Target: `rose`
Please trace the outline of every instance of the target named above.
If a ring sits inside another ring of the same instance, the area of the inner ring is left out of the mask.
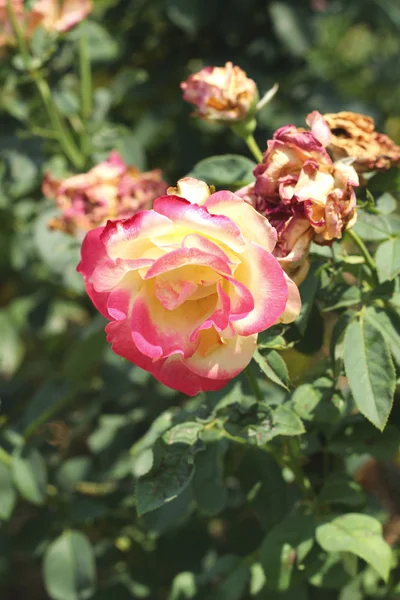
[[[258,204],[263,206],[262,212],[270,219],[284,211],[299,219],[306,219],[312,228],[314,241],[321,244],[329,243],[334,239],[341,238],[343,231],[353,225],[356,219],[356,200],[354,189],[359,183],[357,174],[353,167],[340,161],[334,164],[325,149],[312,132],[299,129],[292,125],[279,128],[270,141],[262,163],[256,166],[254,170],[255,179],[254,192]]]
[[[400,166],[400,148],[386,135],[376,131],[374,120],[368,116],[347,111],[326,114],[322,117],[329,128],[331,135],[327,148],[334,160],[350,157],[354,159],[352,165],[358,173],[374,170],[386,170],[394,166]]]
[[[228,61],[224,67],[205,67],[197,73],[190,75],[188,79],[180,84],[184,92],[183,96],[185,100],[197,107],[194,115],[203,119],[234,122],[242,120],[250,116],[254,111],[258,96],[257,87],[254,81],[247,77],[244,71]]]
[[[54,179],[50,174],[46,175],[42,186],[42,190],[45,196],[56,200],[57,205],[61,210],[63,214],[51,222],[51,226],[74,234],[81,231],[85,232],[99,225],[106,223],[107,219],[124,218],[132,215],[139,210],[145,208],[151,208],[153,200],[167,191],[167,185],[162,179],[160,170],[141,173],[134,167],[128,167],[117,152],[112,152],[107,160],[99,164],[86,173],[73,176],[66,179]]]
[[[276,239],[276,232],[265,218],[231,192],[223,191],[211,194],[207,184],[187,177],[179,182],[178,187],[155,201],[153,210],[141,211],[129,219],[111,222],[88,233],[82,245],[82,258],[77,270],[84,276],[87,292],[97,308],[110,322],[106,328],[108,341],[112,344],[113,351],[151,373],[165,385],[193,396],[201,390],[218,390],[247,366],[256,347],[257,334],[278,322],[291,322],[297,315],[301,306],[298,289],[284,273],[272,253]]]
[[[91,11],[93,6],[91,0],[57,0],[37,0],[33,2],[30,9],[25,9],[23,0],[11,0],[11,6],[16,19],[20,26],[24,37],[29,39],[38,27],[42,27],[49,31],[65,32],[71,29],[87,16]],[[7,0],[0,0],[0,47],[10,45],[15,45],[16,41],[12,25],[10,22],[7,9]]]

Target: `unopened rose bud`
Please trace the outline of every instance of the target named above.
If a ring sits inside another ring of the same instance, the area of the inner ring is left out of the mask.
[[[194,115],[203,119],[217,121],[223,121],[233,123],[250,117],[255,111],[258,98],[257,86],[253,80],[247,77],[246,73],[239,67],[227,62],[224,67],[205,67],[197,73],[189,76],[187,80],[181,83],[184,99],[196,107]]]

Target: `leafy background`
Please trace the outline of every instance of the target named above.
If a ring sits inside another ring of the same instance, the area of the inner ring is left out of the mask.
[[[46,225],[56,209],[40,195],[43,172],[65,173],[73,170],[50,135],[46,116],[16,52],[2,57],[0,76],[0,179],[1,242],[0,328],[1,332],[0,495],[0,593],[5,600],[57,600],[150,598],[156,600],[275,598],[318,599],[399,598],[398,570],[387,575],[397,556],[381,538],[381,523],[394,547],[398,537],[400,480],[396,464],[399,441],[399,411],[396,402],[383,435],[357,413],[349,393],[334,385],[334,374],[343,374],[343,357],[362,326],[372,338],[377,326],[386,340],[386,354],[379,348],[370,360],[380,360],[383,390],[394,386],[399,360],[399,302],[390,286],[400,266],[381,276],[380,287],[362,296],[358,285],[343,287],[343,262],[338,248],[335,262],[315,253],[312,273],[302,290],[304,308],[300,319],[282,341],[278,330],[261,340],[258,362],[270,380],[258,375],[265,403],[258,405],[244,376],[220,392],[188,400],[156,382],[146,373],[113,355],[104,340],[104,320],[92,310],[76,270],[80,244],[61,233],[49,232]],[[263,93],[278,81],[279,95],[261,111],[256,136],[261,148],[277,127],[291,122],[303,127],[307,112],[353,110],[374,116],[378,127],[400,144],[400,81],[398,77],[400,5],[392,0],[300,0],[271,2],[264,0],[96,0],[94,14],[60,42],[45,34],[35,36],[31,47],[50,85],[58,107],[71,125],[79,130],[78,46],[81,35],[88,36],[94,83],[94,111],[89,126],[90,148],[88,169],[116,147],[127,161],[143,169],[161,167],[171,185],[209,155],[248,154],[241,141],[225,127],[192,119],[180,93],[179,82],[204,65],[232,61],[246,70]],[[399,229],[396,211],[399,183],[397,174],[375,180],[374,194],[393,193],[380,200],[380,215],[366,215],[357,232],[369,242],[398,244]],[[371,300],[364,320],[347,327],[344,342],[338,334],[349,322],[349,309],[367,297]],[[239,176],[218,167],[222,185],[236,186]],[[394,297],[389,318],[373,300]],[[307,479],[296,473],[294,456],[304,469]],[[288,396],[289,374],[298,387]],[[355,282],[359,276],[357,263],[350,268]],[[332,359],[329,349],[334,322],[334,338]]]

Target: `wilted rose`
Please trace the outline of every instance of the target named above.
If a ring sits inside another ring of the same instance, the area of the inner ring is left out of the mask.
[[[64,32],[69,30],[75,26],[87,16],[92,11],[93,7],[92,0],[36,0],[33,5],[31,13],[32,20],[46,29],[52,31]]]
[[[23,36],[27,39],[31,37],[38,26],[50,31],[64,32],[71,29],[81,21],[91,12],[93,5],[91,0],[38,0],[34,1],[30,4],[30,8],[24,8],[24,0],[11,0],[12,9],[21,28]],[[7,0],[0,0],[0,48],[9,45],[15,45],[16,41],[12,25],[9,19],[7,8]]]
[[[167,184],[162,179],[160,169],[141,174],[135,167],[128,167],[117,152],[112,152],[107,160],[99,164],[86,173],[73,176],[63,180],[55,179],[47,173],[43,182],[42,189],[45,196],[55,200],[63,214],[51,222],[52,227],[66,231],[73,234],[87,231],[105,223],[109,219],[119,219],[131,216],[139,210],[149,208],[156,197],[166,192]]]
[[[386,135],[376,131],[374,120],[368,116],[351,112],[345,111],[344,112],[324,114],[323,117],[330,129],[331,135],[327,148],[334,160],[338,160],[349,157],[354,158],[353,167],[360,173],[373,170],[386,170],[393,166],[400,166],[400,148]]]
[[[206,183],[190,178],[180,180],[178,187],[155,201],[153,210],[141,211],[129,219],[110,222],[88,233],[82,245],[82,259],[77,269],[84,277],[87,291],[96,307],[111,322],[106,326],[107,338],[115,352],[151,373],[165,385],[193,396],[201,390],[218,390],[244,369],[251,359],[256,346],[257,334],[275,323],[293,321],[300,309],[300,299],[297,287],[285,274],[272,253],[276,239],[276,232],[265,218],[231,192],[223,191],[211,194]]]
[[[292,125],[280,128],[275,132],[273,140],[269,141],[263,162],[255,167],[254,172],[255,177],[254,194],[262,199],[258,200],[265,203],[264,213],[270,218],[282,210],[282,205],[286,207],[298,218],[306,219],[314,231],[313,241],[323,244],[342,237],[342,232],[353,225],[356,219],[356,198],[353,188],[359,184],[357,174],[353,167],[339,161],[334,164],[325,149],[312,132],[299,129]]]
[[[247,77],[246,73],[239,67],[227,62],[224,67],[205,67],[197,73],[190,75],[187,80],[181,83],[181,87],[184,92],[183,96],[185,100],[196,107],[194,115],[203,119],[233,122],[239,121],[249,116],[254,108],[258,97],[257,87],[254,81]]]

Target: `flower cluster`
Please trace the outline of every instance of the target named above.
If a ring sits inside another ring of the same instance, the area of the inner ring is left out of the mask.
[[[206,67],[197,73],[190,75],[186,81],[181,83],[184,99],[196,107],[195,116],[208,120],[234,122],[242,120],[250,115],[255,106],[258,96],[257,87],[254,81],[247,77],[246,73],[239,67],[227,62],[224,67]]]
[[[62,213],[60,217],[53,219],[51,226],[75,235],[106,223],[108,219],[127,218],[139,210],[151,208],[154,199],[166,192],[167,184],[163,181],[160,170],[155,170],[141,174],[136,168],[127,166],[118,153],[113,151],[107,160],[99,164],[86,173],[73,176],[63,180],[55,179],[48,173],[44,179],[42,189],[45,196],[55,200]]]
[[[278,322],[291,322],[300,311],[300,299],[297,287],[287,276],[272,253],[276,242],[276,231],[262,215],[231,192],[225,191],[211,193],[206,183],[190,178],[180,180],[177,188],[155,200],[153,210],[140,211],[131,218],[111,222],[88,233],[82,245],[82,259],[77,270],[84,276],[87,292],[97,308],[110,322],[106,327],[107,338],[115,352],[151,373],[164,384],[190,395],[206,390],[218,390],[244,369],[251,359],[256,346],[257,334]]]
[[[20,25],[24,36],[29,39],[37,27],[42,27],[49,31],[64,32],[70,30],[88,15],[92,9],[92,0],[35,0],[31,3],[31,9],[24,8],[24,0],[11,0],[11,6],[16,18]],[[0,0],[0,47],[10,45],[15,45],[15,38],[12,25],[10,22],[7,7],[7,0]]]

